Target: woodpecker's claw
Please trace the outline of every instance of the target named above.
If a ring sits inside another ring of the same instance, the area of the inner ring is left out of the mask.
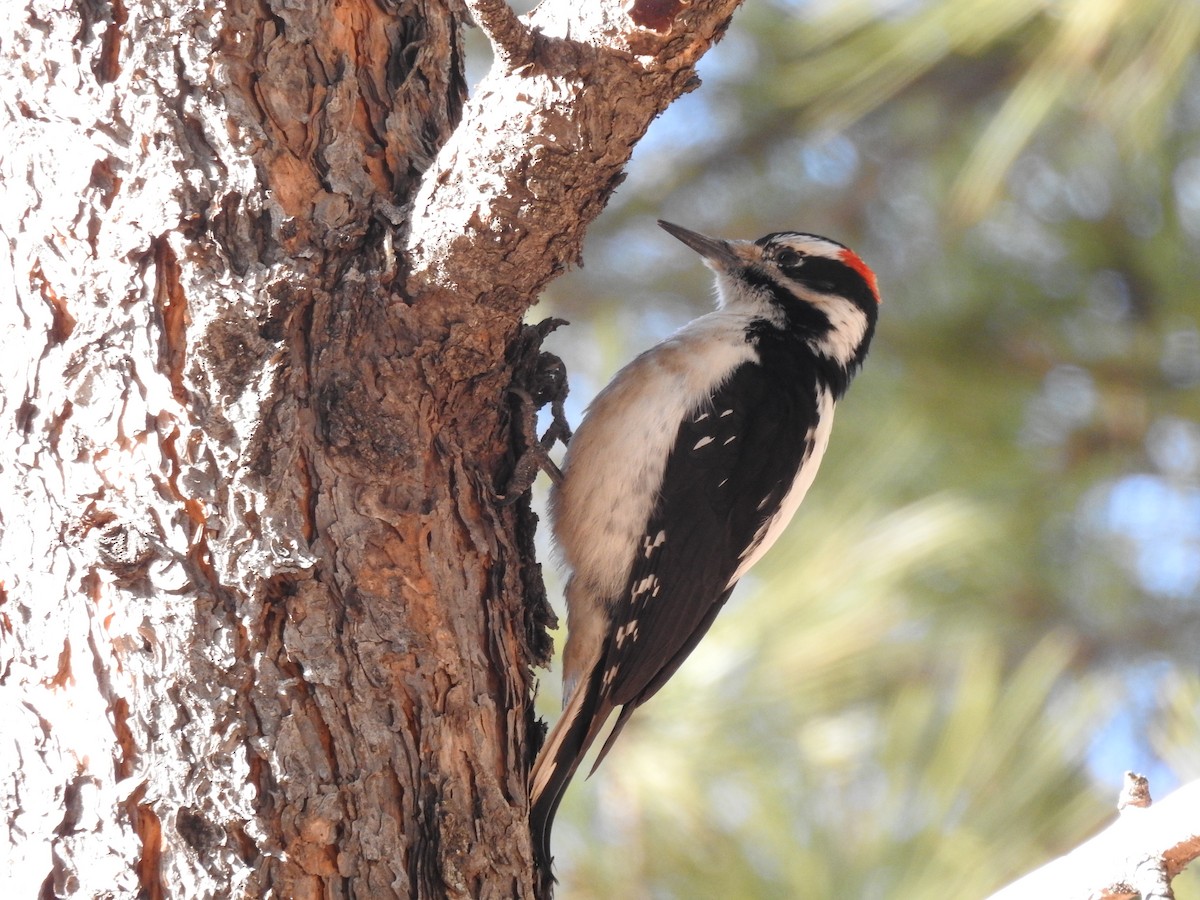
[[[513,351],[518,363],[514,368],[514,384],[508,388],[508,394],[518,399],[517,422],[513,430],[518,455],[503,491],[497,494],[497,500],[501,507],[512,504],[529,490],[540,471],[545,471],[556,485],[562,481],[563,475],[548,453],[559,440],[566,446],[573,433],[565,417],[564,404],[569,388],[565,364],[556,356],[540,350],[541,340],[564,321],[557,319],[547,319],[537,325],[524,326]],[[544,435],[537,435],[537,412],[548,403],[551,408],[551,422]]]
[[[496,496],[500,506],[511,505],[529,490],[540,471],[545,471],[556,485],[562,483],[562,472],[549,455],[549,450],[560,436],[557,419],[540,439],[536,433],[538,405],[528,391],[518,387],[509,387],[509,393],[520,400],[520,429],[526,448],[516,462],[503,493]]]

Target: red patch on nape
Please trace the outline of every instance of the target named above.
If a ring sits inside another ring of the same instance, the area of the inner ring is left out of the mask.
[[[882,303],[875,274],[857,254],[848,248],[841,251],[840,256],[843,262],[862,276],[867,283],[877,303]]]

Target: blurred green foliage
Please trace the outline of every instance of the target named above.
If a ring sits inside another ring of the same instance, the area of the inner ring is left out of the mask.
[[[658,215],[713,234],[747,238],[787,228],[823,233],[854,246],[878,272],[885,300],[873,353],[842,407],[822,472],[789,533],[743,585],[706,640],[667,688],[636,716],[600,773],[569,791],[554,838],[562,898],[978,898],[1076,844],[1110,820],[1124,769],[1144,771],[1157,795],[1200,775],[1200,73],[1200,5],[1188,0],[860,0],[748,0],[723,42],[701,64],[704,86],[669,109],[635,153],[627,181],[589,235],[584,268],[554,283],[532,316],[561,315],[574,323],[552,340],[572,371],[572,419],[619,365],[710,305],[708,275],[695,257],[652,225]],[[546,716],[556,716],[556,674],[543,678]],[[1176,881],[1177,897],[1200,896],[1192,873]]]

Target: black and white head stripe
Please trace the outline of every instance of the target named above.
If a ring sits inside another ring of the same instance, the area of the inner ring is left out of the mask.
[[[781,330],[801,337],[820,356],[842,372],[827,377],[839,397],[862,361],[873,334],[880,301],[875,276],[857,254],[839,243],[819,236],[796,232],[780,232],[762,238],[750,245],[760,254],[740,272],[722,273],[719,278],[750,287],[762,296],[771,298],[774,313],[766,315],[768,327],[758,331],[767,336]]]
[[[799,232],[775,232],[753,242],[763,250],[763,260],[772,263],[791,280],[797,283],[823,288],[826,293],[840,294],[864,305],[869,303],[878,308],[881,301],[876,275],[855,252],[844,245],[825,237]]]

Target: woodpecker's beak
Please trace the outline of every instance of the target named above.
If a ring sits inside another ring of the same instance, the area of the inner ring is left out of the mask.
[[[713,267],[723,271],[736,266],[745,265],[746,260],[736,253],[731,242],[709,237],[663,220],[658,220],[658,225],[674,237],[699,254]]]

